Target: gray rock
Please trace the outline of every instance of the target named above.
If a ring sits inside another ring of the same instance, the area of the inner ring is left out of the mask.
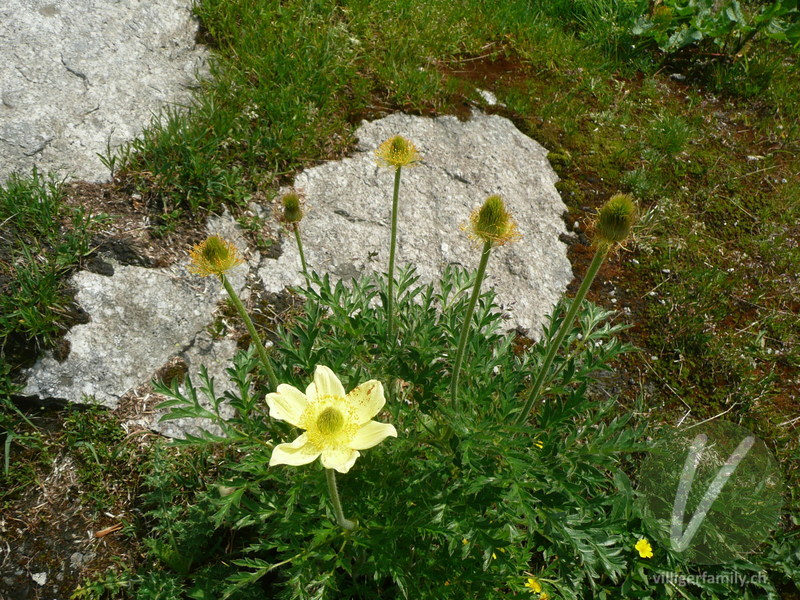
[[[59,171],[60,175],[95,181],[107,180],[110,174],[97,156],[130,140],[166,105],[190,103],[190,88],[196,84],[196,73],[206,73],[206,51],[194,43],[198,23],[192,16],[190,0],[83,0],[48,4],[26,0],[4,0],[0,5],[0,46],[3,50],[0,62],[0,183],[13,171],[28,174],[34,165],[44,171]]]
[[[504,311],[511,315],[506,324],[508,329],[521,327],[537,338],[546,317],[573,277],[565,246],[558,238],[566,231],[562,216],[567,210],[554,186],[558,178],[546,159],[547,149],[520,132],[509,120],[476,112],[467,123],[449,116],[433,119],[397,114],[369,123],[365,121],[357,131],[359,152],[353,157],[312,168],[296,176],[295,187],[305,192],[310,210],[300,225],[309,269],[347,279],[367,270],[379,272],[387,269],[389,249],[393,169],[376,167],[373,153],[379,144],[393,135],[403,135],[415,143],[423,157],[423,164],[402,171],[398,225],[398,265],[412,263],[424,282],[436,281],[447,264],[457,263],[475,270],[481,253],[460,228],[468,222],[470,213],[490,195],[501,194],[518,223],[522,239],[515,243],[494,249],[489,261],[485,286],[493,286]],[[301,285],[300,260],[293,236],[285,233],[281,258],[263,259],[258,272],[267,290],[276,293],[288,285]]]
[[[203,385],[199,375],[199,366],[204,365],[212,382],[215,397],[220,398],[227,392],[232,391],[236,388],[225,371],[231,366],[232,360],[237,351],[236,342],[230,339],[213,340],[207,332],[201,332],[186,351],[181,356],[189,367],[188,374],[194,387],[199,390]],[[162,410],[157,412],[141,424],[170,438],[184,438],[186,434],[197,435],[204,429],[217,435],[221,435],[221,430],[206,419],[183,418],[166,421],[159,420],[168,411]],[[226,402],[220,406],[220,415],[226,419],[233,417],[234,409]],[[198,391],[199,400],[205,408],[211,409],[212,405],[211,400]],[[182,393],[186,393],[186,382],[180,388]]]
[[[111,278],[82,270],[73,277],[71,283],[77,290],[76,300],[90,316],[91,322],[73,327],[65,336],[71,350],[65,361],[59,363],[50,352],[45,353],[28,372],[23,395],[80,402],[89,397],[98,403],[116,409],[120,398],[130,390],[152,379],[155,372],[171,358],[186,353],[191,374],[198,372],[200,362],[192,361],[192,357],[206,355],[219,363],[222,352],[228,361],[233,355],[232,341],[220,341],[223,350],[209,348],[201,333],[211,323],[216,304],[227,295],[214,277],[200,278],[186,272],[186,262],[167,269],[152,269],[114,264],[114,274]],[[235,289],[243,290],[247,271],[246,265],[241,265],[231,272],[230,280]],[[233,220],[228,217],[214,220],[209,224],[209,231],[227,230],[230,226],[219,222]],[[232,242],[237,240],[237,235],[231,235]],[[196,342],[202,345],[194,350]]]
[[[89,551],[85,553],[79,551],[75,551],[70,557],[70,567],[75,570],[77,570],[83,567],[89,563],[95,558],[96,554],[93,552]]]

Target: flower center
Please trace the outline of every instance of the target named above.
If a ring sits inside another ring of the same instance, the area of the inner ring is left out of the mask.
[[[320,433],[327,436],[334,435],[340,431],[344,424],[344,417],[338,409],[328,406],[318,415],[316,423],[318,429]]]

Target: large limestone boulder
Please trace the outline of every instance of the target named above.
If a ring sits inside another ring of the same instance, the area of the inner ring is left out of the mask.
[[[309,269],[347,279],[366,271],[386,271],[388,261],[394,169],[377,167],[373,151],[387,138],[400,134],[414,142],[424,159],[421,165],[403,169],[399,204],[397,263],[414,265],[423,282],[436,281],[446,265],[456,263],[475,270],[480,259],[480,248],[470,242],[462,228],[468,222],[470,213],[490,195],[501,194],[517,221],[522,240],[494,250],[490,258],[485,285],[494,287],[504,311],[508,312],[507,329],[521,328],[537,338],[544,320],[573,277],[562,236],[566,231],[563,216],[568,211],[554,186],[558,178],[548,162],[546,149],[517,129],[510,120],[477,112],[465,123],[450,115],[433,119],[397,114],[372,122],[364,122],[355,133],[359,141],[357,155],[306,170],[296,177],[294,187],[304,192],[310,209],[301,226]],[[264,259],[258,272],[267,290],[276,292],[288,285],[301,285],[299,255],[292,236],[286,237],[280,259]]]
[[[13,171],[28,174],[34,165],[41,171],[58,171],[60,175],[93,181],[107,180],[110,174],[97,155],[104,154],[136,136],[165,105],[186,104],[191,100],[190,88],[196,85],[196,73],[205,71],[206,51],[194,43],[198,25],[191,13],[192,0],[92,0],[60,1],[3,0],[0,4],[0,166],[0,183]]]
[[[215,381],[217,394],[222,394],[233,387],[226,372],[236,351],[236,341],[227,338],[215,339],[209,331],[218,304],[227,297],[219,281],[213,277],[202,278],[187,272],[188,259],[167,268],[149,268],[117,264],[111,257],[105,256],[113,271],[112,276],[82,271],[72,277],[71,284],[77,290],[76,301],[89,316],[89,322],[74,326],[65,336],[70,353],[60,362],[52,352],[46,352],[27,373],[27,382],[22,392],[24,396],[84,403],[96,403],[114,409],[118,408],[121,400],[147,385],[170,361],[178,361],[199,386],[197,374],[203,364]],[[196,433],[198,424],[189,421],[158,423],[158,415],[151,410],[160,399],[152,398],[133,416],[138,425],[154,429],[174,437],[182,437],[186,431]],[[222,236],[232,242],[243,256],[249,256],[246,242],[233,218],[228,214],[209,220],[208,233]],[[231,284],[243,298],[247,298],[246,281],[248,265],[240,265],[228,274]]]

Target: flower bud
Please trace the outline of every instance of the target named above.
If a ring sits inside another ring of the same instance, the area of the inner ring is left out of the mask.
[[[390,138],[381,144],[375,151],[376,158],[379,166],[383,166],[399,168],[409,166],[413,166],[421,160],[421,157],[413,143],[404,137],[398,135]]]
[[[470,220],[472,227],[472,236],[485,242],[490,242],[494,245],[500,245],[517,240],[520,236],[516,224],[509,213],[500,195],[494,195],[487,198],[482,206],[471,214]]]
[[[627,238],[633,225],[636,220],[638,212],[634,198],[628,194],[615,194],[600,208],[595,228],[595,242],[609,244],[620,243]]]
[[[191,261],[188,267],[189,272],[203,276],[216,275],[220,276],[231,269],[244,262],[234,245],[218,236],[214,235],[194,247],[190,252]]]

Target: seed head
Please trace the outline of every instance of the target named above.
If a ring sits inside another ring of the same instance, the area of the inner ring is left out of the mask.
[[[283,209],[281,220],[286,223],[297,223],[301,221],[304,215],[301,196],[295,192],[290,192],[282,196],[281,201]]]
[[[379,166],[393,167],[396,168],[414,166],[422,159],[415,145],[407,139],[398,135],[390,138],[381,144],[375,151],[376,158]]]
[[[214,235],[194,247],[190,252],[190,262],[188,270],[193,273],[203,276],[216,275],[220,276],[231,269],[244,262],[234,245],[218,236]]]
[[[520,236],[515,222],[508,211],[500,195],[494,195],[487,198],[482,206],[474,211],[470,217],[471,225],[471,235],[476,239],[498,246],[518,240]]]
[[[638,214],[636,203],[632,196],[628,194],[614,194],[603,206],[599,212],[595,228],[595,242],[599,244],[613,244],[623,242],[628,236]]]

